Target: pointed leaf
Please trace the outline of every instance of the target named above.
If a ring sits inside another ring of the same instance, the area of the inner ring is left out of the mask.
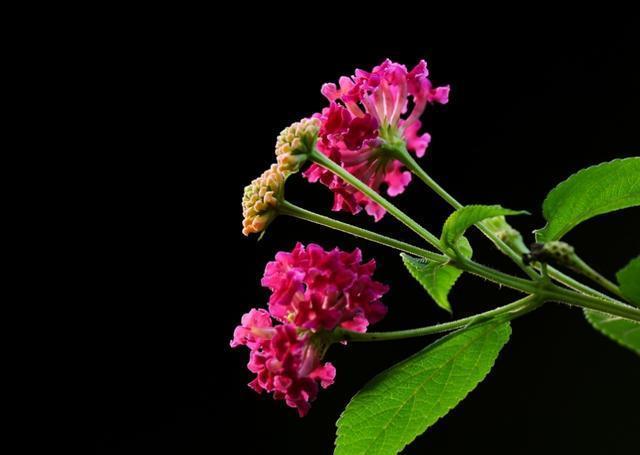
[[[592,310],[585,310],[585,316],[594,328],[623,346],[630,349],[640,355],[640,323],[635,322],[630,320]]]
[[[615,316],[591,310],[585,310],[585,315],[588,321],[598,330],[621,345],[634,351],[640,355],[640,323]],[[620,287],[621,292],[632,302],[636,304],[640,304],[640,256],[631,261],[622,269],[616,274]]]
[[[452,311],[451,306],[448,300],[448,295],[459,276],[462,274],[461,270],[450,265],[433,262],[423,258],[417,258],[401,252],[402,260],[409,273],[418,281],[440,307],[451,313]],[[472,250],[468,240],[462,236],[458,242],[458,247],[462,254],[469,258],[472,254]]]
[[[582,222],[598,215],[634,206],[640,205],[640,157],[633,157],[604,163],[584,169],[571,176],[553,189],[547,196],[543,204],[543,214],[548,224],[536,232],[537,241],[545,242],[559,239],[577,225]]]
[[[338,428],[335,455],[373,454],[384,455],[396,454],[456,405],[483,380],[492,367],[503,345],[507,342],[511,332],[509,324],[491,322],[466,330],[462,330],[443,337],[420,352],[380,374],[372,380],[351,400],[337,423]]]
[[[498,205],[484,206],[486,205],[470,205],[457,210],[451,214],[445,222],[441,236],[441,240],[445,247],[452,248],[468,228],[477,223],[485,219],[498,216],[526,214],[526,211],[516,211],[504,208]]]

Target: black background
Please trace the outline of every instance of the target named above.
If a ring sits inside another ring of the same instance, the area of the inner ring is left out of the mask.
[[[254,28],[234,23],[233,31],[202,42],[200,34],[171,50],[178,61],[163,64],[164,82],[142,76],[130,90],[144,89],[155,104],[123,113],[127,129],[135,129],[137,120],[150,134],[122,147],[116,157],[103,157],[94,168],[110,185],[100,197],[99,239],[94,239],[82,313],[87,328],[81,341],[82,388],[86,409],[82,416],[97,453],[330,453],[335,435],[335,422],[347,402],[368,379],[432,341],[426,339],[332,347],[328,356],[337,369],[336,383],[319,395],[308,416],[300,420],[294,410],[248,389],[247,351],[227,346],[242,313],[265,304],[268,293],[258,285],[265,265],[278,250],[290,250],[297,241],[350,249],[357,246],[378,262],[377,278],[392,287],[385,300],[390,312],[375,330],[410,328],[449,319],[405,272],[396,252],[293,219],[277,219],[261,242],[240,235],[242,188],[271,164],[276,134],[288,124],[321,109],[326,104],[319,91],[321,84],[372,66],[388,57],[412,67],[421,57],[427,59],[434,84],[452,84],[450,104],[432,108],[422,119],[433,140],[421,165],[463,203],[499,204],[532,212],[532,216],[514,218],[512,224],[526,234],[543,225],[540,208],[545,195],[554,185],[582,167],[639,153],[638,107],[640,74],[634,66],[640,52],[632,21],[620,16],[606,26],[597,19],[585,23],[576,17],[527,25],[499,20],[456,26],[449,18],[436,18],[449,24],[436,30],[425,17],[417,13],[409,26],[388,27],[369,22],[355,26],[339,22],[300,37],[300,22]],[[499,453],[540,453],[550,449],[593,454],[627,453],[638,442],[640,365],[637,356],[593,331],[577,309],[552,304],[513,323],[513,335],[487,379],[457,407],[413,443],[405,453],[478,450]],[[632,209],[588,221],[566,236],[584,258],[610,277],[639,252],[640,211]],[[450,296],[457,318],[512,301],[518,294],[463,275]],[[416,179],[396,203],[435,233],[451,210]],[[288,200],[328,215],[332,196],[325,188],[294,177],[287,184]],[[331,216],[417,243],[421,241],[388,216],[376,225],[364,214],[355,217],[339,212]],[[517,273],[480,235],[471,233],[477,260]],[[134,51],[125,62],[122,78],[146,67]]]

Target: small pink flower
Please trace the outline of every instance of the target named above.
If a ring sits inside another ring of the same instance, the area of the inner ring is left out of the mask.
[[[264,310],[253,309],[242,317],[242,325],[236,329],[231,346],[245,345],[251,350],[248,369],[256,375],[255,379],[249,383],[250,387],[259,393],[265,392],[272,393],[275,399],[284,400],[288,406],[296,408],[302,418],[310,409],[310,402],[316,398],[319,389],[318,382],[322,388],[326,388],[333,383],[335,376],[335,369],[331,363],[322,363],[318,350],[311,341],[312,334],[307,331],[300,331],[294,324],[280,324],[272,326],[268,313]]]
[[[236,347],[240,345],[245,345],[254,350],[260,346],[273,335],[272,321],[268,312],[263,309],[252,309],[242,317],[240,326],[235,329],[233,339],[230,343],[231,347]]]
[[[356,70],[354,77],[340,77],[339,87],[331,83],[322,86],[322,92],[331,104],[313,117],[319,118],[321,123],[317,148],[375,190],[378,191],[384,182],[387,186],[387,194],[394,196],[402,193],[411,180],[411,175],[393,155],[393,150],[403,147],[422,158],[430,141],[429,133],[418,134],[421,126],[419,118],[429,103],[448,103],[449,86],[433,88],[428,76],[427,64],[423,59],[410,71],[403,65],[386,60],[370,72]],[[303,174],[311,182],[320,181],[334,192],[333,210],[345,210],[355,214],[363,208],[378,221],[386,213],[380,206],[325,169],[314,164]],[[409,100],[413,108],[408,112]]]
[[[388,287],[372,279],[376,262],[372,260],[363,265],[361,251],[357,249],[350,253],[338,250],[326,251],[320,246],[311,244],[306,248],[299,242],[291,253],[279,252],[274,261],[267,264],[262,281],[262,285],[271,289],[272,294],[269,300],[269,309],[272,316],[283,322],[291,322],[302,328],[314,331],[322,329],[331,330],[337,326],[364,332],[368,324],[378,322],[386,313],[386,306],[379,300],[388,291]]]

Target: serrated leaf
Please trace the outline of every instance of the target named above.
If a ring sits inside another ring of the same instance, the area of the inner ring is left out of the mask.
[[[543,215],[548,224],[536,232],[536,237],[540,243],[559,239],[581,222],[602,214],[634,206],[640,205],[640,156],[630,158],[620,159],[586,168],[571,176],[553,189],[547,196],[543,204]]]
[[[592,326],[621,345],[630,349],[640,355],[640,323],[616,316],[592,310],[585,310],[585,316]],[[616,276],[620,285],[620,289],[624,296],[637,305],[640,301],[640,256],[630,261],[623,269],[617,272]]]
[[[452,248],[468,228],[477,223],[485,219],[498,216],[526,214],[529,212],[523,211],[516,211],[504,208],[498,205],[493,205],[489,206],[483,205],[469,205],[457,210],[451,214],[445,222],[442,231],[441,240],[445,247]]]
[[[448,298],[448,294],[459,277],[462,273],[461,270],[450,265],[433,262],[423,258],[417,258],[401,252],[402,259],[405,266],[414,279],[416,279],[440,307],[451,313],[452,311]],[[472,249],[468,241],[465,237],[461,237],[458,243],[458,247],[462,254],[469,258],[472,256]]]
[[[592,310],[585,310],[585,316],[592,326],[605,335],[625,347],[630,349],[640,355],[640,323],[635,322],[630,320]]]
[[[501,349],[508,340],[511,332],[509,324],[491,322],[466,330],[456,332],[442,338],[416,354],[375,377],[351,400],[337,423],[336,455],[357,455],[372,454],[385,455],[396,454],[460,402],[490,371]]]
[[[629,262],[629,264],[617,272],[616,277],[618,281],[621,292],[631,302],[640,307],[640,256],[639,256]]]

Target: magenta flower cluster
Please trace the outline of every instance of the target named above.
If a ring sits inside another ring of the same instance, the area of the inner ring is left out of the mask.
[[[274,261],[268,264],[261,284],[271,290],[268,309],[253,309],[242,317],[241,325],[236,328],[231,346],[247,346],[250,351],[249,370],[257,376],[249,385],[258,392],[269,392],[277,399],[298,410],[300,416],[305,416],[320,387],[326,388],[334,382],[335,369],[331,363],[322,363],[322,358],[327,347],[326,334],[337,327],[365,333],[369,324],[379,321],[386,313],[386,308],[380,299],[388,290],[387,286],[374,280],[375,261],[363,262],[359,248],[350,253],[336,249],[328,251],[313,243],[306,247],[298,243],[291,253],[279,252]]]
[[[357,69],[353,77],[342,76],[339,80],[339,87],[332,83],[325,84],[321,91],[331,104],[313,117],[321,119],[317,149],[378,192],[383,183],[387,185],[387,195],[394,196],[402,193],[411,180],[411,174],[403,168],[403,164],[385,151],[385,145],[393,147],[395,141],[419,157],[423,157],[431,136],[427,133],[420,134],[421,124],[420,117],[429,103],[448,103],[449,86],[434,87],[429,79],[426,62],[422,60],[410,71],[403,65],[386,60],[370,72]],[[343,210],[356,214],[364,208],[377,222],[385,215],[384,209],[325,168],[314,164],[303,174],[311,182],[321,182],[334,192],[333,211]]]

